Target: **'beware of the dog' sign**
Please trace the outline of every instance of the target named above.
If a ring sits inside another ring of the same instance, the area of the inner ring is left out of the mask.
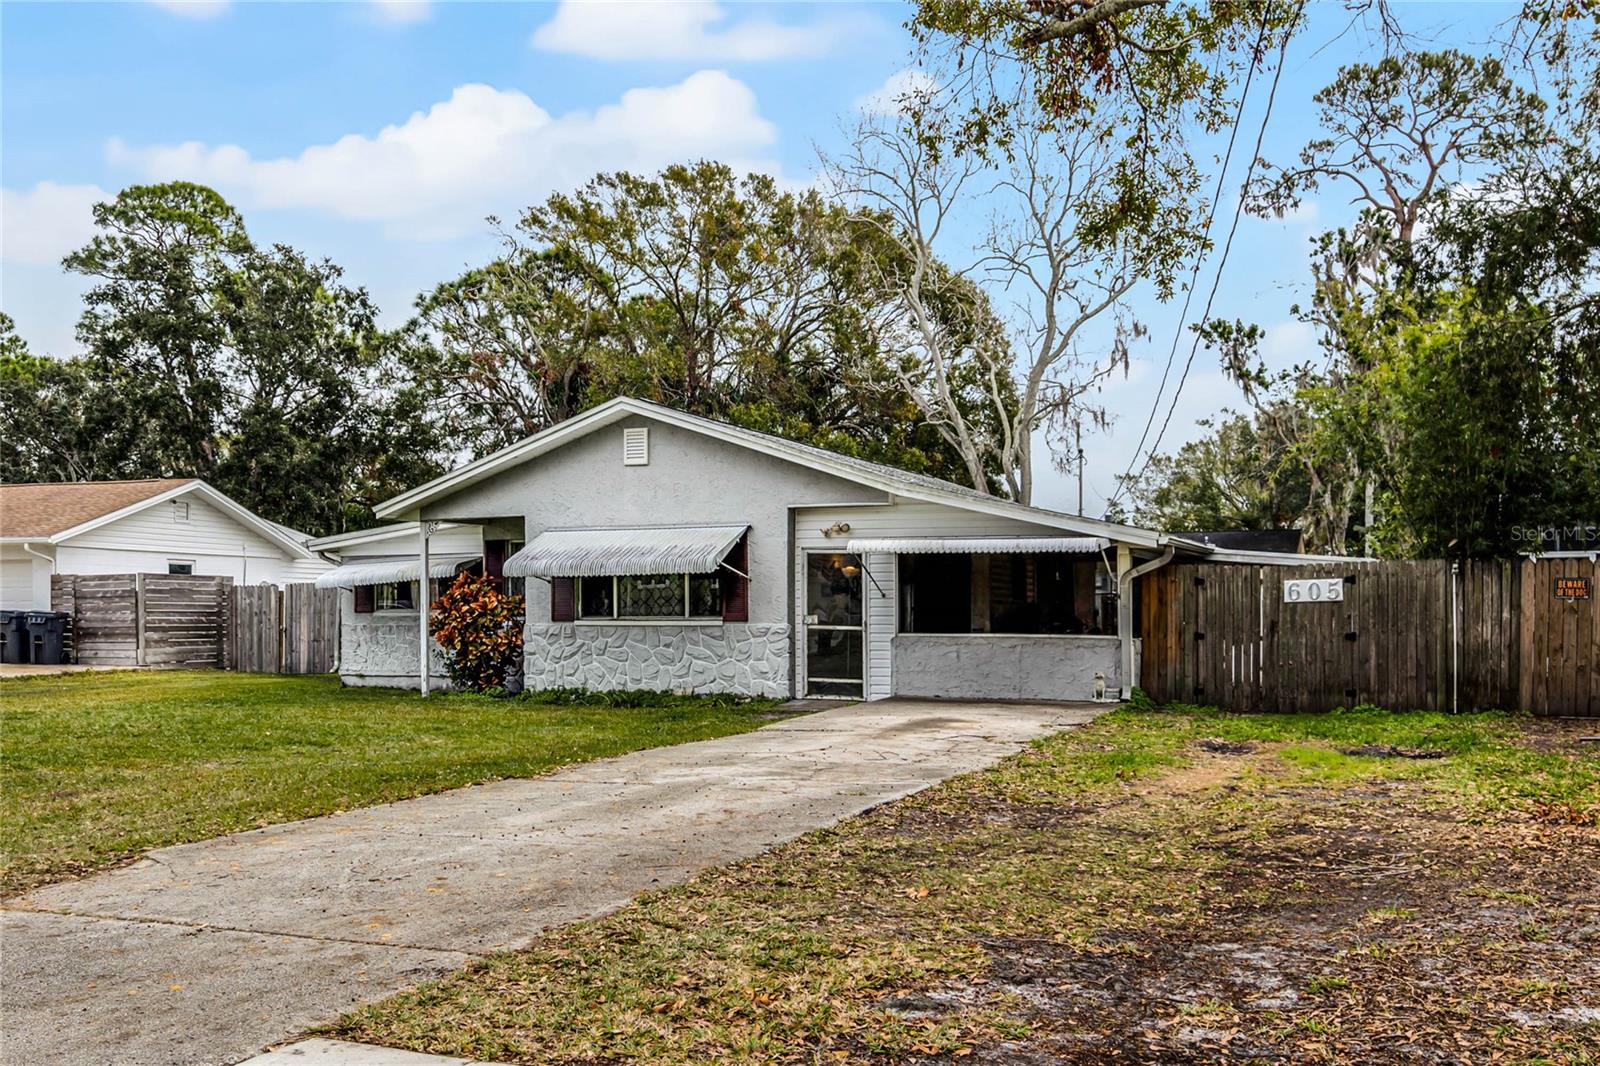
[[[1581,576],[1556,576],[1554,580],[1554,595],[1556,599],[1574,601],[1591,599],[1592,589],[1590,578]]]

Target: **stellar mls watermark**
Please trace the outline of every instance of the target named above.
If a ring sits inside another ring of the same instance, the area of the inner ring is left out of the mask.
[[[1585,549],[1600,546],[1600,521],[1580,522],[1564,524],[1516,525],[1511,528],[1512,540],[1519,544],[1527,546],[1529,550],[1537,549],[1557,551],[1569,549]]]

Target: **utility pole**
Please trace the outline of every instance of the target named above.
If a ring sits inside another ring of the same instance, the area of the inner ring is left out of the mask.
[[[1077,472],[1077,515],[1082,516],[1084,512],[1083,501],[1084,471],[1084,454],[1081,444],[1081,419],[1074,419]]]

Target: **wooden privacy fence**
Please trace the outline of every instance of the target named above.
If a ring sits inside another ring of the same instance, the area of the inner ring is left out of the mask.
[[[122,574],[118,575],[55,575],[52,579],[52,607],[70,615],[71,648],[75,662],[94,665],[211,668],[225,668],[230,660],[227,639],[231,609],[231,578],[187,575]]]
[[[1285,567],[1226,564],[1174,564],[1141,579],[1138,609],[1142,648],[1141,686],[1157,700],[1207,703],[1244,711],[1319,711],[1365,703],[1400,709],[1460,710],[1520,708],[1541,715],[1600,716],[1600,567],[1586,558],[1471,562],[1453,568],[1445,561],[1316,564]],[[1290,581],[1317,585],[1314,600],[1307,584],[1287,592]]]
[[[326,673],[337,665],[339,623],[337,590],[319,590],[307,583],[288,586],[235,586],[231,578],[194,575],[57,575],[52,578],[52,607],[69,615],[69,645],[72,661],[90,665],[210,668],[255,672]]]
[[[337,665],[339,642],[339,602],[337,589],[318,589],[310,584],[293,584],[281,589],[271,586],[236,587],[233,620],[233,667],[236,671],[305,674],[331,672]]]

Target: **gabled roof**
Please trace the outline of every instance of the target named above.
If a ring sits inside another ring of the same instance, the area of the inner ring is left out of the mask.
[[[194,479],[145,479],[140,480],[61,483],[25,483],[0,486],[0,536],[8,538],[29,537],[45,539],[106,515],[149,500],[179,487],[193,483]]]
[[[261,518],[198,478],[15,484],[0,486],[0,539],[57,544],[146,509],[186,495],[195,495],[297,558],[314,558],[307,535]]]
[[[1196,553],[1207,554],[1208,547],[1171,538],[1155,531],[1046,510],[1000,499],[964,486],[693,415],[630,397],[619,397],[378,505],[374,512],[381,518],[414,518],[421,507],[629,417],[641,416],[786,460],[900,497],[937,503],[1089,535],[1101,536],[1135,546],[1158,547],[1172,541]]]

